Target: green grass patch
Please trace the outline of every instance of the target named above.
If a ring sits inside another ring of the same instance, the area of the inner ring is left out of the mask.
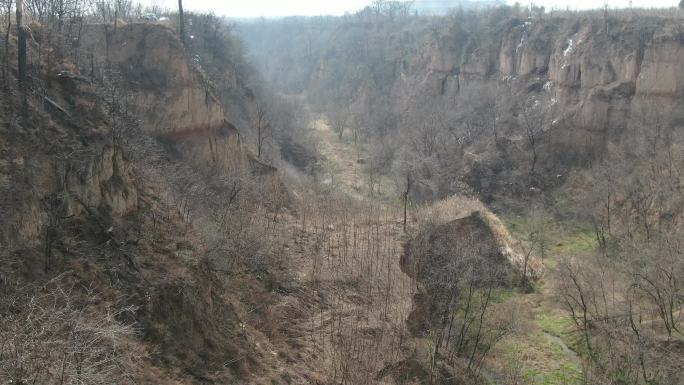
[[[525,336],[519,336],[502,341],[499,347],[507,371],[517,373],[517,377],[521,378],[525,384],[534,385],[577,385],[582,384],[582,372],[578,365],[557,341],[550,336],[542,333],[532,333]]]
[[[554,370],[550,372],[542,372],[532,368],[526,370],[523,376],[525,383],[537,385],[569,385],[582,384],[582,373],[577,367],[571,364],[564,363]]]
[[[560,258],[573,255],[581,255],[591,253],[595,251],[597,247],[595,235],[590,225],[570,222],[562,222],[552,221],[548,219],[542,221],[538,218],[534,218],[527,216],[517,216],[503,219],[512,235],[517,239],[528,243],[533,233],[537,233],[533,236],[538,240],[540,237],[538,232],[543,232],[543,238],[545,239],[544,262],[547,267],[555,267]],[[533,244],[537,253],[541,252],[537,240],[531,244]]]
[[[557,314],[541,314],[537,316],[537,321],[543,331],[560,338],[563,338],[571,332],[574,324],[570,318]]]
[[[555,231],[552,244],[550,251],[553,254],[568,254],[572,255],[589,253],[595,251],[598,245],[593,230],[587,226],[577,226],[567,225],[562,228]]]
[[[499,288],[492,290],[490,299],[492,303],[503,303],[508,301],[515,297],[518,293],[514,289],[508,288]]]
[[[580,334],[575,329],[575,325],[571,318],[568,316],[557,313],[550,314],[548,313],[537,315],[536,320],[543,331],[562,340],[562,342],[580,356],[586,356],[586,350]]]

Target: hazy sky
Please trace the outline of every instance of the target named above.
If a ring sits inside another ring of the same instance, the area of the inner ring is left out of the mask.
[[[183,0],[184,8],[194,10],[212,11],[219,15],[225,15],[233,17],[257,17],[261,16],[272,17],[294,15],[341,15],[348,11],[355,11],[370,3],[370,0]],[[602,7],[604,0],[535,0],[535,4],[544,5],[548,8],[564,8],[568,7],[580,9]],[[680,0],[632,0],[633,7],[669,7],[676,6]],[[177,0],[142,0],[143,3],[152,4],[173,8],[177,7]],[[626,7],[630,6],[630,0],[607,0],[609,7]],[[414,0],[418,2],[436,2],[449,4],[452,0]],[[517,0],[524,5],[530,4],[530,0]],[[505,0],[512,4],[516,0]]]

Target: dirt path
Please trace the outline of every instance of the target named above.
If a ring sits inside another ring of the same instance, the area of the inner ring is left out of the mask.
[[[341,184],[347,189],[356,193],[360,192],[364,187],[364,173],[363,166],[360,162],[360,148],[340,139],[323,118],[313,120],[313,128],[319,140],[319,151],[325,157],[326,161],[325,165],[326,171],[332,178],[331,183]]]

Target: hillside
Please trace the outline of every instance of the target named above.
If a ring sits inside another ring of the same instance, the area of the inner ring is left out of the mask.
[[[209,87],[209,81],[195,66],[175,34],[164,25],[129,24],[104,38],[100,26],[88,26],[80,47],[91,55],[87,61],[41,39],[47,31],[33,29],[31,74],[25,105],[16,82],[6,79],[2,102],[3,215],[2,240],[2,339],[18,354],[12,358],[2,353],[0,382],[19,383],[30,377],[39,383],[56,383],[56,379],[89,383],[184,383],[241,381],[257,372],[280,366],[265,350],[251,346],[249,339],[262,334],[254,328],[241,328],[248,304],[260,302],[273,294],[256,278],[263,275],[248,254],[229,235],[233,228],[220,219],[229,216],[235,221],[248,206],[254,206],[252,231],[269,221],[264,205],[282,192],[275,168],[261,162],[241,143],[240,136]],[[40,60],[45,49],[57,53],[50,62]],[[253,250],[262,258],[271,252],[260,247]],[[255,98],[244,93],[243,104],[247,107]],[[252,296],[246,301],[235,303],[248,290]],[[81,368],[83,359],[89,360],[87,374]],[[252,193],[251,203],[241,197]],[[236,252],[244,259],[232,260]]]
[[[267,77],[288,92],[306,92],[319,109],[329,112],[341,106],[354,118],[348,123],[363,135],[375,138],[378,166],[388,172],[393,160],[386,147],[406,147],[420,158],[431,158],[430,171],[422,174],[431,188],[415,198],[429,199],[463,192],[461,181],[487,201],[508,196],[520,197],[531,188],[547,191],[565,182],[572,168],[585,168],[604,158],[611,146],[620,148],[637,136],[650,121],[657,120],[670,127],[681,125],[682,67],[681,20],[676,13],[671,16],[621,13],[558,13],[539,16],[520,9],[504,7],[482,12],[461,10],[445,17],[377,18],[362,14],[321,22],[315,19],[287,19],[263,25],[244,23],[240,29]],[[419,144],[421,135],[438,138],[432,143]],[[284,76],[278,68],[287,68],[290,72]]]

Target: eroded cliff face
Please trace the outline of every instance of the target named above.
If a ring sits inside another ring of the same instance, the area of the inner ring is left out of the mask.
[[[162,156],[190,166],[200,175],[208,176],[237,172],[251,173],[267,177],[274,189],[282,188],[273,167],[259,161],[241,142],[239,133],[214,95],[214,86],[183,47],[174,32],[167,27],[155,24],[119,25],[115,33],[110,25],[107,34],[103,25],[85,26],[79,46],[83,62],[58,64],[57,68],[46,68],[49,87],[46,91],[51,104],[46,104],[45,111],[33,114],[32,119],[45,133],[41,138],[50,145],[43,145],[12,130],[0,142],[2,177],[0,187],[10,199],[5,206],[6,220],[0,234],[0,239],[9,244],[20,245],[44,243],[45,231],[57,218],[69,218],[100,213],[107,218],[122,218],[137,211],[139,203],[139,181],[134,164],[126,158],[135,147],[124,150],[116,137],[123,135],[123,140],[143,140],[129,138],[132,127],[158,140],[166,150]],[[240,102],[246,110],[254,101],[254,95],[246,89]],[[125,109],[113,114],[102,98]],[[88,75],[104,78],[104,87],[87,79]]]
[[[447,34],[425,42],[409,60],[410,66],[403,72],[395,89],[397,98],[407,100],[422,95],[453,97],[475,93],[482,84],[512,84],[520,91],[526,87],[532,92],[544,90],[550,94],[562,116],[571,127],[600,132],[624,127],[629,123],[631,115],[645,102],[655,102],[673,108],[681,107],[684,94],[684,28],[677,19],[635,17],[623,20],[579,19],[548,19],[512,20],[502,29],[491,31],[471,31],[469,38],[459,38],[458,34]]]
[[[242,146],[239,133],[216,96],[215,85],[205,76],[197,58],[192,58],[173,31],[165,26],[157,24],[133,24],[121,26],[106,39],[103,26],[90,26],[82,48],[85,52],[92,52],[96,62],[94,66],[101,68],[113,67],[115,77],[120,77],[126,90],[121,96],[130,113],[141,119],[141,127],[148,133],[174,145],[184,159],[202,171],[210,170],[219,172],[256,167],[260,171],[273,169],[257,161]],[[243,90],[243,97],[239,100],[248,107],[254,100],[254,96],[247,90]]]
[[[152,134],[203,132],[220,128],[224,122],[224,111],[212,93],[209,83],[192,64],[192,59],[170,28],[156,24],[133,24],[120,26],[115,33],[111,31],[107,38],[103,27],[98,25],[89,26],[83,47],[86,52],[92,52],[95,58],[95,69],[111,66],[116,72],[131,88],[124,96],[133,114],[141,118],[143,129]]]
[[[36,188],[31,196],[21,195],[12,198],[25,199],[20,205],[10,210],[11,215],[3,221],[7,227],[4,232],[4,238],[8,243],[19,244],[38,242],[43,235],[44,229],[51,219],[51,215],[70,217],[82,215],[86,210],[91,209],[106,212],[117,217],[122,217],[135,211],[138,204],[138,192],[132,181],[131,169],[127,168],[128,163],[114,147],[108,146],[100,149],[77,168],[76,163],[66,162],[56,165],[50,164],[44,159],[32,156],[23,157],[14,165],[17,170],[24,170],[28,175],[36,172],[35,167],[46,169],[30,181]],[[51,200],[58,199],[64,206],[64,211],[50,213]],[[7,190],[15,190],[9,194],[16,194],[15,186],[6,186]],[[30,164],[23,164],[24,160]]]
[[[2,179],[0,190],[7,199],[3,201],[2,208],[5,215],[0,240],[11,247],[21,247],[45,242],[45,231],[55,226],[66,218],[80,217],[88,211],[110,217],[122,218],[136,211],[138,207],[138,188],[134,182],[135,172],[112,136],[112,130],[102,118],[105,113],[92,103],[93,86],[84,82],[61,78],[48,92],[49,97],[66,112],[55,111],[55,115],[49,114],[50,110],[32,113],[31,120],[41,127],[40,131],[26,132],[17,126],[0,138],[0,172]],[[39,138],[31,138],[34,133]]]

